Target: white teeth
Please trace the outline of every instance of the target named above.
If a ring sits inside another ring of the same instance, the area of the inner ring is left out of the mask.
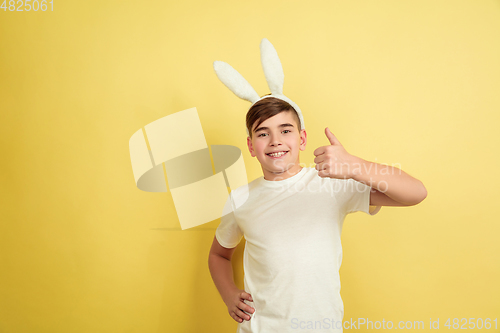
[[[275,157],[279,157],[285,154],[287,152],[277,152],[279,153],[275,153],[267,154],[270,156]]]

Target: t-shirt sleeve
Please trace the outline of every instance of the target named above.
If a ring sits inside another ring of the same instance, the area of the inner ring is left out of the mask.
[[[234,212],[234,206],[232,198],[232,191],[228,196],[225,204],[220,223],[215,233],[216,238],[221,245],[226,248],[233,248],[237,246],[240,242],[243,236],[243,233],[240,228],[237,222]]]
[[[345,186],[344,210],[345,214],[353,213],[359,211],[363,212],[370,215],[374,215],[378,213],[382,206],[370,206],[370,195],[372,188],[367,185],[350,178],[346,181]]]

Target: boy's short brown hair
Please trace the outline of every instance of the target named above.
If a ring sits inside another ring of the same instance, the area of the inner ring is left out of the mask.
[[[251,139],[252,137],[252,130],[254,123],[256,123],[255,128],[257,128],[261,123],[270,118],[282,112],[293,112],[295,118],[297,123],[297,127],[299,131],[301,130],[300,121],[297,113],[293,107],[287,102],[281,99],[273,97],[268,97],[262,99],[254,104],[248,111],[246,117],[246,125]]]

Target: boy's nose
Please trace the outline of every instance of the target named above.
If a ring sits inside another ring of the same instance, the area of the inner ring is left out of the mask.
[[[271,146],[277,146],[281,145],[281,142],[279,138],[280,137],[274,136],[272,137],[270,142]]]

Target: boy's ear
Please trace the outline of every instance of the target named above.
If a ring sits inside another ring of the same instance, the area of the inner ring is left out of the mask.
[[[307,134],[305,129],[304,129],[300,131],[300,140],[301,140],[299,148],[300,150],[304,151],[306,147],[307,141]]]
[[[250,138],[250,136],[248,136],[247,139],[247,145],[250,153],[252,157],[255,157],[256,155],[253,148],[252,142]]]

